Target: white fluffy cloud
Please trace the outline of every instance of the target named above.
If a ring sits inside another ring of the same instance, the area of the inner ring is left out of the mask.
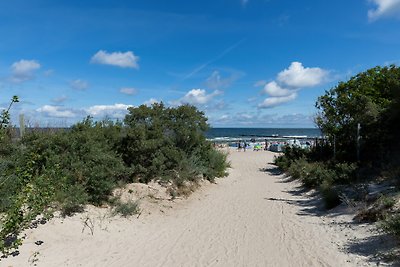
[[[101,64],[117,66],[123,68],[133,68],[138,69],[139,67],[138,63],[139,59],[139,57],[135,55],[132,51],[122,52],[116,52],[108,53],[107,51],[101,50],[100,49],[91,59],[91,63],[97,64]]]
[[[116,118],[122,119],[127,113],[127,109],[133,105],[120,104],[119,103],[112,105],[96,105],[83,109],[74,109],[56,105],[45,105],[35,110],[47,117],[60,118],[75,118],[82,117],[88,115],[99,118],[105,117]]]
[[[41,65],[37,61],[33,60],[26,60],[22,59],[22,60],[15,62],[11,65],[11,73],[12,71],[11,81],[18,83],[33,79],[34,77],[34,72],[39,69],[40,69]]]
[[[259,103],[259,108],[271,108],[279,105],[285,103],[292,101],[297,98],[297,92],[296,94],[295,92],[291,94],[286,96],[275,97],[271,97],[267,98],[260,104]]]
[[[85,90],[89,87],[89,83],[87,81],[79,79],[77,79],[70,82],[70,87],[77,90]]]
[[[299,62],[292,62],[288,68],[278,73],[276,80],[266,83],[262,91],[263,94],[267,94],[269,97],[263,100],[263,102],[258,105],[259,108],[269,108],[273,107],[295,100],[297,97],[297,92],[303,88],[312,87],[319,85],[328,80],[329,72],[323,69],[316,67],[311,68],[305,67]]]
[[[207,94],[206,90],[202,89],[192,89],[183,97],[177,101],[174,102],[174,104],[182,104],[201,105],[205,105],[209,103],[215,97],[221,94],[222,94],[222,92],[218,90],[216,90],[213,92],[209,94]]]
[[[293,90],[291,90],[283,88],[280,86],[274,81],[268,83],[264,86],[263,93],[267,94],[272,97],[280,97],[289,95],[293,93]]]
[[[137,90],[135,88],[131,88],[125,87],[120,89],[120,93],[122,93],[128,95],[133,95],[137,93]]]
[[[292,62],[288,69],[284,70],[279,73],[277,78],[278,82],[284,86],[288,86],[294,88],[312,87],[320,84],[325,81],[328,75],[328,71],[316,67],[312,68],[307,68],[303,67],[302,63],[298,62]]]
[[[368,17],[370,21],[373,21],[378,19],[382,17],[396,17],[400,18],[400,0],[370,0],[376,7],[373,9],[368,10]]]
[[[127,112],[127,109],[133,105],[129,105],[117,103],[113,105],[95,105],[90,107],[86,109],[86,112],[90,115],[96,117],[101,117],[108,116],[112,118],[123,118]]]
[[[64,107],[58,106],[49,105],[45,105],[40,108],[36,109],[36,111],[41,113],[48,117],[63,118],[71,118],[76,117],[77,113],[71,109],[68,109]]]

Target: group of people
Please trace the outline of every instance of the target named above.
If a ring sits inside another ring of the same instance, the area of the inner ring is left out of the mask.
[[[244,150],[243,151],[245,152],[247,147],[249,146],[247,142],[245,141],[238,141],[237,143],[237,147],[238,151]],[[268,150],[268,147],[269,145],[267,140],[265,140],[265,144],[263,148],[260,143],[255,144],[253,147],[255,151],[263,150],[261,149]]]

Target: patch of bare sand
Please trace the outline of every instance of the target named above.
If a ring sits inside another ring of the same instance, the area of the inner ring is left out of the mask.
[[[321,213],[318,200],[308,197],[301,189],[297,183],[288,181],[276,172],[272,165],[273,153],[264,151],[239,152],[232,150],[229,157],[233,167],[228,177],[217,180],[217,184],[205,184],[188,198],[171,201],[156,185],[135,185],[122,193],[128,200],[131,194],[141,199],[142,215],[128,218],[110,217],[109,210],[89,207],[87,211],[69,218],[55,218],[45,225],[40,225],[37,229],[26,231],[27,237],[18,257],[11,257],[0,262],[1,266],[27,266],[35,264],[39,266],[365,266],[377,264],[367,261],[367,252],[357,251],[357,240],[371,236],[370,227],[366,225],[357,225],[349,224],[352,216],[346,209],[327,214]],[[45,242],[39,246],[34,244],[38,239]]]

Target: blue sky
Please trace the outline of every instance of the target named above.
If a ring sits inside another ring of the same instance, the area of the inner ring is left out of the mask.
[[[22,101],[12,108],[13,123],[17,123],[18,114],[24,113],[29,126],[67,126],[90,115],[98,119],[105,117],[123,118],[127,107],[162,101],[171,106],[187,103],[195,105],[207,115],[212,126],[219,127],[314,127],[315,101],[326,90],[362,71],[377,65],[398,64],[400,60],[400,0],[316,1],[263,0],[141,1],[84,1],[17,0],[0,2],[0,107],[6,107],[9,99],[16,94]]]

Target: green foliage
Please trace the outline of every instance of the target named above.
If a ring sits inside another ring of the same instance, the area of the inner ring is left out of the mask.
[[[377,201],[380,206],[385,209],[389,209],[393,207],[394,206],[396,202],[394,198],[386,195],[381,195]]]
[[[122,159],[113,149],[114,144],[109,140],[113,140],[107,134],[113,126],[112,122],[93,122],[90,117],[82,122],[74,125],[70,131],[54,133],[55,134],[37,134],[29,135],[22,141],[28,152],[43,155],[42,161],[37,162],[36,171],[40,172],[55,165],[59,165],[66,179],[62,184],[78,187],[82,187],[82,191],[86,193],[88,201],[97,205],[107,200],[107,196],[111,193],[117,179],[125,179],[127,176],[127,170],[124,166]]]
[[[331,181],[327,180],[324,180],[319,187],[324,203],[326,209],[331,209],[337,206],[341,203],[341,201],[338,190],[332,185]]]
[[[9,237],[17,237],[19,232],[26,227],[35,217],[51,207],[59,209],[65,216],[81,210],[84,204],[90,203],[98,205],[108,200],[108,197],[118,181],[127,181],[128,170],[124,165],[122,159],[112,148],[116,146],[115,142],[120,139],[119,135],[121,128],[110,121],[94,122],[88,117],[84,121],[73,126],[70,131],[51,133],[37,133],[27,134],[18,145],[17,153],[0,160],[0,167],[5,171],[0,174],[0,192],[4,193],[0,205],[1,210],[5,212],[0,229],[0,249],[5,252],[19,245],[19,239]],[[10,242],[6,240],[15,240]]]
[[[346,184],[350,183],[355,180],[356,176],[356,172],[358,167],[357,164],[353,163],[349,163],[343,162],[345,163],[338,163],[334,165],[332,169],[335,173],[335,178],[332,180],[336,183]]]
[[[281,170],[286,171],[287,171],[292,164],[294,162],[302,158],[306,158],[309,154],[309,151],[296,146],[290,147],[292,146],[286,146],[284,150],[284,154],[274,158],[274,164],[278,166]]]
[[[392,234],[399,237],[400,235],[400,214],[396,214],[389,217],[381,223],[380,228],[384,230],[386,232],[390,234]]]
[[[0,230],[0,251],[4,254],[20,245],[21,239],[17,236],[20,232],[29,225],[31,221],[35,219],[38,215],[42,214],[52,201],[57,185],[52,183],[51,176],[46,173],[40,174],[37,173],[35,168],[36,162],[40,157],[39,155],[31,155],[31,160],[26,163],[25,168],[16,170],[16,175],[21,183],[20,187],[16,194],[10,198],[10,202],[2,218],[2,222]],[[52,172],[53,175],[59,175],[57,166]]]
[[[332,145],[336,136],[336,143],[337,157],[339,160],[354,161],[356,158],[356,134],[357,124],[361,123],[361,135],[362,139],[361,156],[363,161],[383,160],[390,157],[400,150],[397,139],[399,134],[398,125],[400,121],[400,68],[393,65],[389,67],[377,67],[370,69],[355,76],[346,82],[341,82],[335,87],[326,92],[323,96],[319,97],[316,106],[319,110],[319,114],[316,118],[316,123],[327,137]]]
[[[167,108],[162,104],[156,104],[151,107],[142,106],[138,108],[131,108],[125,119],[125,123],[106,120],[95,122],[89,117],[72,126],[70,130],[44,133],[36,132],[27,134],[19,141],[1,138],[0,155],[0,210],[3,214],[0,218],[0,251],[6,254],[21,243],[19,233],[25,228],[39,215],[57,209],[65,216],[81,211],[86,203],[98,205],[108,201],[112,191],[118,184],[135,180],[147,182],[153,179],[159,179],[173,183],[177,192],[187,184],[194,184],[203,177],[211,181],[226,174],[226,169],[229,165],[226,161],[226,155],[214,149],[206,139],[204,133],[208,126],[204,114],[191,106],[183,106],[175,108]],[[138,205],[135,201],[126,203],[118,203],[114,210],[124,216],[138,213]],[[9,115],[7,110],[2,118],[0,135],[8,124]],[[13,99],[13,103],[19,99]]]
[[[305,158],[303,156],[302,158],[292,161],[288,168],[288,174],[294,179],[301,179],[306,176],[308,171],[309,171],[309,164]]]
[[[203,177],[211,181],[216,177],[220,177],[225,175],[226,163],[226,157],[214,149],[206,139],[204,133],[208,129],[207,120],[203,112],[198,111],[195,107],[187,105],[180,106],[176,108],[171,108],[165,107],[163,103],[156,103],[150,107],[143,105],[136,108],[129,108],[129,113],[125,118],[124,122],[127,127],[127,134],[123,137],[118,150],[121,154],[126,164],[131,167],[133,173],[139,180],[146,183],[154,179],[159,179],[173,182],[178,186],[182,185],[184,181],[196,179]]]
[[[119,214],[124,217],[128,217],[139,213],[140,211],[139,202],[130,200],[131,201],[125,202],[118,201],[113,205],[115,205],[113,211],[113,215]]]
[[[312,188],[314,188],[320,185],[324,182],[331,183],[335,180],[336,176],[336,173],[332,170],[328,168],[323,164],[319,163],[308,163],[308,165],[306,165],[306,170],[305,174],[301,179],[305,186]]]
[[[10,112],[9,112],[13,104],[19,102],[19,100],[18,96],[13,96],[7,109],[4,109],[0,114],[0,131],[1,129],[5,129],[9,126],[10,120]]]
[[[207,167],[203,173],[206,179],[213,182],[214,181],[216,177],[222,177],[227,176],[227,174],[226,170],[230,167],[230,163],[227,160],[227,154],[209,147],[208,151],[208,155],[205,158],[205,166],[208,166]]]
[[[10,118],[10,110],[13,104],[19,102],[19,100],[18,96],[13,96],[7,109],[2,110],[0,113],[0,160],[5,154],[6,156],[12,153],[11,135]]]

